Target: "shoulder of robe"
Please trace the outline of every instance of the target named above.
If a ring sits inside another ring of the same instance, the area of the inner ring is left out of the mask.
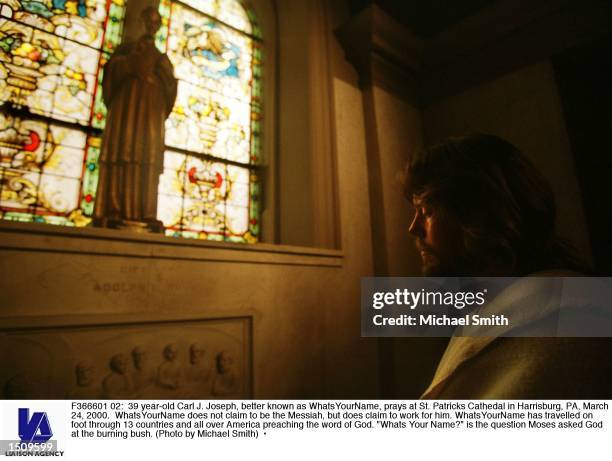
[[[110,59],[121,56],[129,54],[132,50],[134,46],[134,42],[126,42],[128,43],[123,43],[116,48],[114,52],[111,56]]]

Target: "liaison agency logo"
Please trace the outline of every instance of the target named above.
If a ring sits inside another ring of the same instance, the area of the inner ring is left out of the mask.
[[[17,415],[18,437],[19,441],[9,440],[4,440],[0,441],[2,450],[0,452],[6,456],[32,457],[49,456],[64,456],[64,451],[58,451],[57,446],[57,440],[52,440],[53,434],[50,418],[45,411],[31,411],[30,408],[18,408]]]
[[[47,442],[53,435],[47,414],[44,412],[34,412],[30,419],[28,418],[29,412],[29,408],[18,408],[18,420],[19,436],[22,442],[38,442],[36,443]]]

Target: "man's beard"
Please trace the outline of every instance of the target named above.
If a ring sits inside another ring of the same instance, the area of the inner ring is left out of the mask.
[[[426,244],[417,239],[416,246],[421,258],[421,272],[423,276],[430,277],[444,277],[463,276],[470,275],[473,270],[468,258],[464,255],[457,255],[453,256],[449,255],[442,256]]]
[[[421,258],[421,269],[422,275],[427,277],[444,276],[440,263],[440,259],[433,249],[418,239],[415,244]]]

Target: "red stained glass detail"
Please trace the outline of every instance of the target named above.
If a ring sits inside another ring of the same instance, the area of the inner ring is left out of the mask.
[[[87,203],[91,203],[93,199],[92,195],[90,194],[89,194],[85,196],[85,200]]]
[[[32,131],[31,130],[29,134],[30,140],[28,143],[24,145],[23,149],[27,151],[32,152],[36,150],[40,145],[40,137],[37,132]]]
[[[193,184],[197,182],[196,173],[196,167],[193,167],[189,169],[188,174],[188,178],[189,182]]]
[[[36,62],[36,61],[40,60],[41,56],[42,56],[39,50],[33,50],[27,54],[27,57],[31,60]]]
[[[191,167],[188,171],[188,178],[189,182],[193,184],[198,183],[205,183],[212,184],[214,188],[220,188],[223,182],[222,175],[218,172],[215,173],[215,178],[214,183],[209,180],[203,179],[197,176],[197,167]]]

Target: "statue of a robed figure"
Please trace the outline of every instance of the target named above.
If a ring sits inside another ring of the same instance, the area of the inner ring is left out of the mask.
[[[163,169],[165,122],[173,107],[177,91],[177,84],[170,59],[155,47],[154,37],[161,24],[161,17],[155,8],[150,7],[143,10],[141,14],[146,33],[136,41],[120,45],[104,67],[103,98],[109,111],[101,149],[99,182],[94,214],[94,223],[101,226],[159,232],[163,230],[162,223],[157,220],[157,200],[159,177]]]

